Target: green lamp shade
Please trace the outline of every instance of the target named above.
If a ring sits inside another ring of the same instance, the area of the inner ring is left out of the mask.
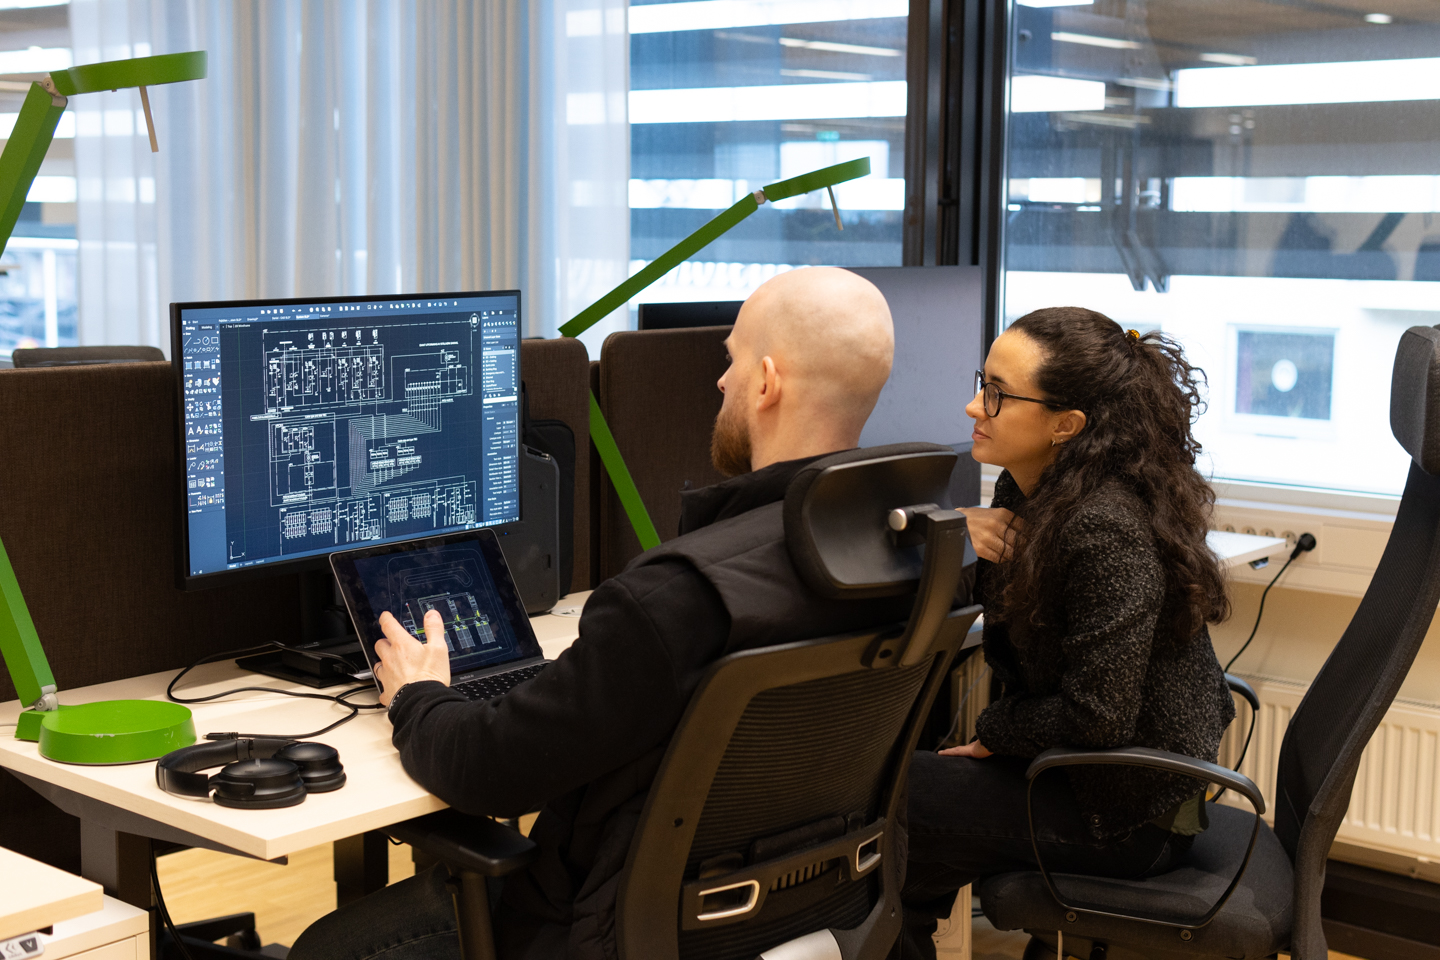
[[[72,706],[62,705],[55,711],[22,713],[17,739],[38,739],[40,755],[59,762],[96,765],[132,763],[157,759],[174,750],[194,744],[196,737],[191,711],[185,706],[165,701],[139,700],[113,700]]]

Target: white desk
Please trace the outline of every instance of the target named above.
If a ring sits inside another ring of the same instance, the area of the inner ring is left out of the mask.
[[[1207,533],[1207,543],[1220,560],[1222,567],[1228,568],[1258,560],[1274,558],[1288,553],[1290,548],[1285,538],[1259,536],[1248,534],[1212,530]]]
[[[0,847],[0,942],[52,927],[51,933],[37,933],[47,959],[83,955],[88,960],[137,960],[148,951],[149,917],[145,911],[105,896],[100,885]]]
[[[228,809],[208,801],[169,796],[156,787],[153,762],[99,767],[63,764],[40,757],[36,743],[0,736],[0,764],[65,811],[82,819],[82,876],[101,884],[113,897],[146,909],[151,907],[148,870],[149,842],[154,839],[270,860],[322,843],[358,841],[368,832],[445,807],[405,773],[390,740],[392,728],[382,711],[368,711],[319,739],[338,749],[348,777],[343,790],[313,795],[297,806],[271,810]],[[316,729],[344,715],[338,706],[264,693],[243,693],[221,701],[192,705],[197,734],[227,730],[253,734],[284,734]],[[547,657],[554,659],[574,641],[587,592],[564,597],[553,613],[530,621]],[[246,683],[307,691],[306,687],[246,672],[227,661],[195,668],[181,690],[189,697],[217,692]],[[64,704],[123,698],[161,700],[174,670],[59,693]],[[22,707],[17,700],[0,705],[0,723],[14,722]],[[384,855],[383,842],[356,853],[372,876],[376,849]],[[337,882],[341,882],[341,864],[337,862]]]

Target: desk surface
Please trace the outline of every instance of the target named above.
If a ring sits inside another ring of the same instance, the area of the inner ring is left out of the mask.
[[[1288,552],[1289,546],[1285,538],[1269,537],[1224,531],[1211,530],[1207,535],[1207,543],[1220,560],[1221,566],[1227,568],[1258,560],[1271,558]]]
[[[0,734],[0,765],[27,779],[106,806],[115,816],[114,828],[125,829],[124,816],[138,817],[188,836],[191,842],[271,860],[315,845],[353,836],[443,808],[444,804],[407,776],[390,741],[391,726],[381,711],[368,711],[319,739],[337,748],[349,779],[342,790],[310,796],[300,805],[274,810],[230,809],[207,801],[170,796],[156,787],[153,762],[102,767],[62,764],[40,757],[37,744]],[[342,716],[340,707],[268,693],[244,693],[216,702],[192,705],[198,736],[217,731],[238,731],[249,734],[286,734],[316,729]],[[566,596],[551,614],[531,619],[545,655],[553,660],[574,641],[587,592]],[[63,703],[74,704],[109,699],[163,699],[174,670],[60,693]],[[187,677],[182,692],[191,696],[208,694],[246,683],[306,691],[310,688],[246,672],[227,661],[198,667]],[[14,721],[21,708],[17,700],[0,705],[0,724]]]
[[[105,903],[101,885],[0,847],[0,941],[101,910]]]

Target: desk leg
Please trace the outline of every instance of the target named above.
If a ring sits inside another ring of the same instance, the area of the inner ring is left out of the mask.
[[[383,834],[373,831],[335,841],[333,847],[334,878],[336,883],[337,907],[342,907],[370,893],[384,888],[388,882],[389,839]]]
[[[146,837],[115,831],[96,824],[92,820],[81,818],[81,846],[82,876],[103,886],[106,894],[124,902],[148,911],[150,916],[150,957],[156,957],[160,922],[150,876],[151,840]]]

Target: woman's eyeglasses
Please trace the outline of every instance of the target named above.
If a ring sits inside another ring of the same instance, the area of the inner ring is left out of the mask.
[[[975,393],[983,395],[983,403],[986,414],[990,417],[997,417],[1002,407],[1003,400],[1010,399],[1036,403],[1055,409],[1060,409],[1062,405],[1046,400],[1015,395],[1002,391],[996,383],[985,381],[983,371],[975,371]]]

